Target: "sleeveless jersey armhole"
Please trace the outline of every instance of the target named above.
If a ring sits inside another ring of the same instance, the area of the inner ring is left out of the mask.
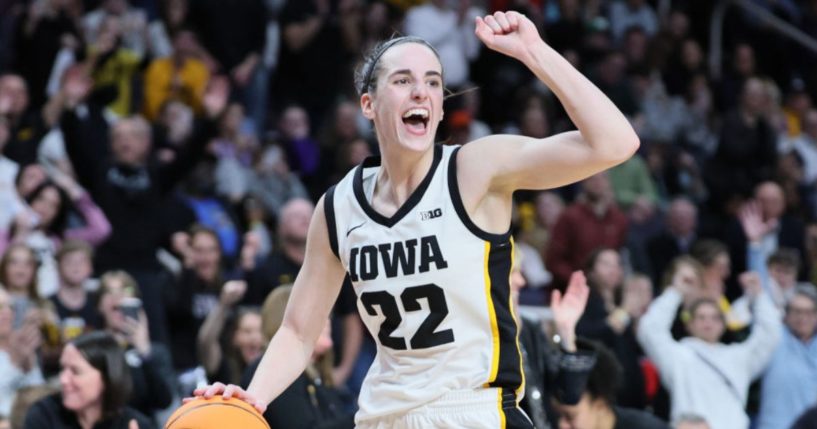
[[[329,241],[331,249],[335,256],[340,260],[336,225],[334,209],[334,197],[335,185],[334,185],[328,189],[324,197],[324,212],[326,219]]]
[[[505,243],[509,241],[511,237],[511,231],[510,224],[507,232],[501,234],[491,233],[483,230],[474,223],[468,214],[463,203],[460,193],[457,172],[457,156],[461,147],[457,147],[450,155],[448,170],[448,183],[450,198],[457,214],[461,221],[470,232],[481,239],[494,243]]]

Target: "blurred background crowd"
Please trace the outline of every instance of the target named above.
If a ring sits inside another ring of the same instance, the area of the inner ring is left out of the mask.
[[[602,89],[628,117],[642,140],[639,153],[622,165],[569,187],[541,192],[518,192],[514,228],[520,264],[519,300],[541,336],[548,332],[547,297],[578,268],[586,272],[592,292],[577,334],[599,343],[597,365],[577,406],[554,406],[547,395],[527,397],[540,426],[582,429],[605,428],[605,415],[627,428],[663,426],[624,425],[638,409],[678,428],[814,428],[817,422],[817,234],[817,48],[817,0],[6,0],[0,0],[0,392],[0,427],[90,427],[101,421],[113,428],[135,415],[141,427],[161,426],[167,413],[197,386],[215,380],[243,384],[280,323],[290,285],[303,261],[307,228],[316,202],[326,189],[378,148],[369,123],[361,116],[351,77],[357,60],[378,41],[397,35],[417,35],[431,42],[441,54],[448,96],[439,141],[458,145],[495,132],[542,138],[573,128],[558,99],[520,63],[484,48],[473,35],[473,17],[498,10],[519,10],[535,22],[543,38]],[[308,370],[267,412],[276,428],[350,427],[359,385],[374,355],[374,344],[358,319],[354,291],[346,284]],[[811,49],[783,35],[796,32]]]

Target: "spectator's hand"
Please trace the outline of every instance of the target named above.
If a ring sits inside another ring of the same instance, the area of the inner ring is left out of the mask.
[[[230,384],[229,386],[219,382],[217,382],[211,385],[194,390],[193,393],[196,397],[202,397],[206,399],[209,399],[218,394],[222,394],[224,399],[234,398],[242,400],[252,405],[262,414],[266,411],[267,405],[256,399],[254,397],[239,386]],[[196,398],[184,398],[183,401],[185,403],[190,402]]]
[[[777,220],[764,221],[761,212],[759,205],[756,201],[752,201],[743,205],[740,210],[738,216],[748,241],[754,243],[760,242],[764,236],[777,227]]]
[[[236,85],[240,87],[245,87],[250,81],[255,68],[255,64],[245,61],[235,67],[231,72],[231,76]]]
[[[64,190],[73,201],[76,201],[82,197],[85,192],[81,186],[76,181],[73,177],[61,171],[54,169],[49,169],[49,174],[52,181],[59,187]]]
[[[243,270],[250,271],[255,268],[255,261],[261,247],[261,240],[256,233],[249,231],[244,236],[244,243],[241,250],[241,263]]]
[[[139,429],[139,427],[137,421],[134,419],[129,420],[128,429]]]
[[[9,353],[11,362],[23,372],[27,372],[32,369],[36,361],[36,352],[42,343],[42,337],[39,327],[39,316],[36,310],[32,310],[25,316],[25,321],[22,327],[12,332],[9,341]]]
[[[211,78],[207,89],[203,97],[203,106],[206,113],[210,118],[216,118],[226,107],[228,102],[230,91],[230,87],[228,79],[222,76],[216,76]]]
[[[571,276],[567,287],[563,296],[558,290],[554,290],[551,295],[551,309],[553,313],[557,331],[561,338],[563,347],[568,351],[575,351],[575,328],[585,309],[589,294],[589,290],[584,273],[580,271],[574,271]]]
[[[239,302],[243,297],[247,289],[247,285],[246,281],[240,280],[233,280],[225,283],[222,288],[220,296],[220,301],[224,306],[231,307]]]
[[[675,273],[675,274],[669,287],[671,287],[678,291],[683,297],[683,301],[688,304],[703,296],[705,292],[702,288],[702,286],[695,277],[695,273],[685,273],[683,269]]]
[[[70,108],[74,108],[86,98],[93,88],[93,82],[86,72],[84,67],[80,66],[74,66],[65,71],[61,91],[64,98],[65,107]]]
[[[526,63],[529,47],[542,42],[537,29],[533,22],[523,15],[514,11],[508,12],[496,12],[492,15],[476,18],[476,25],[475,32],[477,36],[485,45],[491,49]]]
[[[190,244],[190,236],[186,232],[180,231],[172,234],[170,241],[171,246],[172,250],[182,257],[184,261],[186,266],[190,261],[192,250]]]
[[[147,317],[144,310],[140,310],[138,320],[125,316],[125,336],[127,340],[136,350],[141,356],[148,356],[151,351],[151,345]]]
[[[739,278],[739,282],[744,291],[744,294],[748,296],[750,299],[754,299],[756,297],[760,294],[762,290],[762,286],[760,276],[755,272],[748,271],[740,274]]]

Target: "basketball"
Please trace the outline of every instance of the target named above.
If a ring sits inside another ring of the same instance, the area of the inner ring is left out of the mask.
[[[233,398],[225,400],[219,395],[209,399],[198,398],[181,406],[170,416],[164,429],[215,429],[230,428],[253,429],[271,429],[262,415],[251,405],[241,400]]]

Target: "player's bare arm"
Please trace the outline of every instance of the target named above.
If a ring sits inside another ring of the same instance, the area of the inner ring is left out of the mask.
[[[517,12],[497,13],[476,20],[476,34],[489,48],[521,61],[554,92],[578,130],[540,139],[507,135],[493,135],[469,143],[460,151],[458,161],[458,177],[461,189],[470,213],[479,213],[484,205],[494,214],[493,205],[505,210],[510,207],[510,196],[516,189],[547,189],[575,182],[627,160],[639,147],[639,139],[627,119],[612,102],[593,84],[539,37],[537,29],[529,19]],[[477,214],[475,222],[495,231],[507,227],[507,222],[481,222]]]
[[[236,386],[217,383],[200,392],[194,392],[208,398],[222,392],[224,397],[239,397],[254,405],[258,410],[263,412],[269,403],[282,392],[303,372],[311,357],[314,344],[321,332],[340,291],[345,272],[340,262],[331,249],[324,210],[323,197],[317,204],[311,221],[307,240],[306,255],[303,265],[296,278],[281,327],[270,342],[246,392]]]

